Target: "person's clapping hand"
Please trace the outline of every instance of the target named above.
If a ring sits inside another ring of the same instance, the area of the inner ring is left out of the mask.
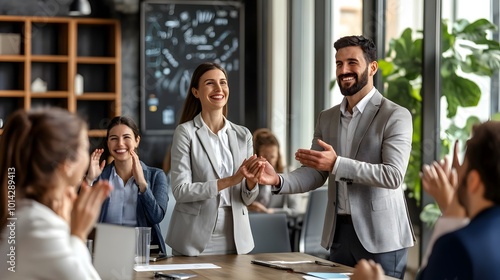
[[[435,199],[442,213],[447,213],[447,215],[458,216],[463,216],[465,212],[462,206],[458,202],[456,191],[458,186],[458,179],[457,170],[461,168],[458,158],[458,140],[454,146],[454,154],[451,163],[448,157],[445,157],[441,162],[434,162],[430,165],[424,165],[421,172],[422,186],[425,191]]]
[[[441,211],[445,212],[452,200],[457,188],[458,181],[457,170],[460,166],[458,159],[458,141],[456,141],[454,147],[454,154],[451,163],[448,157],[445,157],[443,161],[437,162],[436,161],[429,165],[425,163],[420,174],[422,179],[422,186],[425,191],[435,199]]]
[[[90,157],[89,166],[86,177],[87,183],[90,184],[101,174],[103,169],[104,169],[105,164],[105,160],[104,160],[100,163],[99,161],[104,151],[104,149],[96,149],[91,153]]]
[[[457,182],[457,173],[455,169],[452,168],[447,157],[442,162],[434,162],[430,165],[425,164],[422,169],[421,175],[422,181],[422,186],[425,191],[435,199],[441,211],[445,212],[452,200],[456,190]]]
[[[384,279],[384,271],[380,264],[376,263],[372,260],[368,260],[362,259],[355,265],[353,273],[350,277],[351,280],[380,280]]]
[[[135,181],[138,186],[141,193],[144,193],[146,189],[148,186],[147,182],[144,176],[143,170],[138,156],[136,152],[132,149],[130,149],[130,154],[132,158],[133,163],[132,166],[132,172]]]
[[[318,139],[317,141],[319,146],[320,146],[325,150],[319,151],[308,149],[298,149],[295,155],[295,159],[301,163],[302,165],[310,167],[320,171],[326,171],[330,172],[332,171],[338,156],[336,152],[333,147],[322,140]]]
[[[250,178],[257,181],[260,185],[279,185],[280,181],[279,177],[274,168],[264,157],[259,157],[255,160],[250,162],[242,166],[241,170],[244,175],[247,179]]]
[[[108,181],[100,180],[91,187],[90,188],[86,182],[83,182],[78,196],[72,206],[70,228],[71,226],[71,234],[76,236],[85,241],[93,227],[101,210],[102,204],[111,192],[113,188]]]

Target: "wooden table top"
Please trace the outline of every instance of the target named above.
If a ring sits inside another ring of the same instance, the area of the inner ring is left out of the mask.
[[[157,262],[149,263],[153,265],[158,264],[185,264],[210,263],[221,267],[222,268],[210,269],[182,270],[168,271],[163,271],[164,273],[173,272],[181,272],[194,274],[198,275],[192,279],[198,280],[207,279],[235,279],[239,280],[272,279],[303,279],[304,274],[296,273],[254,264],[251,263],[252,260],[275,261],[312,261],[312,263],[294,264],[286,264],[286,266],[293,268],[293,270],[301,272],[352,272],[353,268],[339,264],[337,267],[332,267],[315,264],[316,260],[328,263],[333,263],[311,255],[296,252],[290,253],[273,253],[240,255],[218,255],[191,257],[177,256]],[[153,279],[154,272],[136,272],[136,279]],[[395,279],[390,277],[386,277],[386,279]]]

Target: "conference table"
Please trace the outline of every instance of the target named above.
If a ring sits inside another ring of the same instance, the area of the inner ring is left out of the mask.
[[[156,262],[149,263],[153,265],[182,264],[211,264],[221,267],[219,268],[183,270],[163,270],[162,273],[177,272],[189,273],[198,275],[192,280],[213,279],[230,279],[245,280],[270,279],[274,280],[279,279],[304,279],[305,274],[301,272],[330,272],[347,273],[352,272],[353,268],[338,264],[334,267],[325,265],[316,264],[315,261],[320,261],[326,264],[333,264],[333,263],[311,255],[296,252],[290,253],[270,253],[239,255],[216,255],[192,257],[177,256]],[[280,261],[289,262],[283,265],[293,269],[294,272],[253,264],[251,260],[272,261]],[[154,272],[148,271],[144,271],[135,273],[135,279],[154,279]],[[386,276],[386,279],[397,279]]]

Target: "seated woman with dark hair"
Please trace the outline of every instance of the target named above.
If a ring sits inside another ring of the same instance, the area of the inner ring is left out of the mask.
[[[101,179],[108,180],[115,188],[108,199],[104,201],[98,222],[135,227],[152,227],[152,233],[151,244],[159,246],[160,254],[166,254],[166,248],[159,224],[163,220],[167,208],[168,198],[167,192],[168,188],[168,183],[166,175],[161,169],[148,166],[141,161],[136,151],[140,142],[139,129],[132,119],[122,116],[117,116],[110,121],[107,130],[107,148],[114,161],[105,167],[105,161],[99,162],[100,158],[104,151],[103,149],[96,149],[92,154],[88,173],[85,178],[90,182]]]

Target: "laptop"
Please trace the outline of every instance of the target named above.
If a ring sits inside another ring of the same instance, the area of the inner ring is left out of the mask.
[[[108,224],[99,223],[96,226],[94,245],[94,258],[93,263],[96,270],[102,279],[103,280],[133,280],[135,276],[134,266],[135,262],[134,258],[136,246],[135,228]]]

